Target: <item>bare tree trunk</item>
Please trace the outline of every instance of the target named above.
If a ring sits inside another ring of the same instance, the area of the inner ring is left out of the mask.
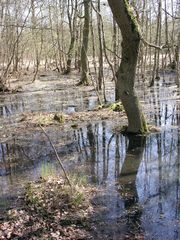
[[[82,71],[81,75],[81,79],[79,83],[80,84],[89,85],[88,68],[88,60],[87,55],[88,49],[89,37],[90,19],[90,0],[84,0],[84,21],[83,34],[83,38],[81,50],[81,71]]]
[[[18,70],[19,56],[18,58],[19,52],[19,46],[18,32],[18,28],[17,26],[15,30],[16,34],[16,37],[18,40],[16,43],[16,44],[13,62],[14,62],[13,67],[13,72],[17,72]],[[18,18],[18,5],[16,0],[15,3],[15,7],[16,5],[15,12],[16,10],[15,14],[15,18],[17,22]],[[18,25],[18,22],[17,23]]]
[[[98,77],[98,89],[100,90],[102,89],[103,75],[103,50],[102,35],[102,30],[101,25],[102,27],[101,20],[102,20],[100,16],[101,15],[97,13],[97,17],[98,31],[99,48],[99,62]],[[98,12],[100,13],[100,0],[98,0],[97,7]]]
[[[179,60],[180,46],[180,34],[179,32],[177,43],[175,50],[175,57],[176,71],[176,83],[179,88],[180,88],[180,67]]]
[[[11,44],[9,45],[7,44],[7,50],[9,50],[8,54],[6,51],[7,57],[5,64],[4,63],[5,67],[1,73],[0,80],[0,91],[6,91],[9,89],[6,87],[6,83],[10,69],[12,65],[15,54],[16,49],[17,45],[17,42],[19,42],[21,36],[25,26],[27,20],[30,12],[30,7],[27,14],[27,15],[24,20],[23,24],[22,24],[20,32],[19,32],[14,41],[11,38]],[[11,47],[10,51],[8,48],[8,47],[10,48]],[[8,36],[8,35],[9,34],[5,35]],[[7,38],[6,41],[7,42]]]
[[[98,85],[97,80],[97,68],[96,55],[97,57],[96,49],[95,34],[95,32],[93,26],[93,12],[91,7],[91,17],[90,28],[91,32],[92,46],[92,50],[93,64],[95,75],[94,73],[96,80],[96,85]]]
[[[53,49],[51,50],[53,50],[53,54],[55,62],[55,70],[57,69],[59,73],[58,59],[57,54],[57,50],[55,48],[56,42],[53,31],[53,24],[52,19],[51,6],[49,2],[49,10],[48,8],[49,12],[49,19],[50,27],[51,37],[53,45]],[[47,56],[46,55],[45,64],[45,70],[47,67],[47,62],[49,57]]]
[[[169,32],[168,34],[169,29],[168,25],[168,21],[167,6],[167,0],[165,0],[164,5],[165,3],[165,39],[166,45],[169,46],[169,34],[168,36]],[[170,65],[172,63],[171,54],[170,48],[168,47],[167,52],[169,57]]]
[[[35,0],[31,0],[31,4],[32,18],[31,17],[32,23],[32,34],[34,46],[35,56],[35,64],[34,73],[33,80],[32,79],[33,83],[36,79],[38,73],[40,61],[39,56],[38,48],[37,43],[37,39],[36,24],[35,8]]]
[[[145,119],[137,96],[134,87],[137,62],[139,49],[140,40],[140,36],[138,28],[138,24],[136,20],[133,15],[131,8],[129,4],[126,0],[108,0],[110,7],[118,25],[121,30],[122,35],[123,39],[122,44],[122,58],[121,63],[119,69],[117,73],[117,94],[116,99],[121,99],[123,105],[127,115],[128,119],[128,125],[127,132],[136,133],[145,133],[148,131]]]
[[[71,64],[73,56],[74,49],[75,45],[77,26],[77,0],[76,0],[74,4],[72,0],[71,3],[71,7],[70,5],[70,1],[68,0],[68,8],[67,13],[69,22],[69,26],[71,38],[68,53],[67,66],[65,72],[64,70],[64,74],[69,74],[71,71]],[[71,8],[71,13],[70,11]]]
[[[118,68],[117,57],[117,31],[116,22],[114,18],[113,19],[113,53],[114,51],[113,58],[114,69],[116,72]]]
[[[151,86],[155,85],[154,84],[154,82],[157,77],[158,80],[159,76],[159,61],[160,53],[159,49],[155,49],[154,58],[154,64],[153,68],[152,79],[150,85]],[[161,17],[162,5],[161,0],[159,0],[158,5],[158,15],[157,20],[156,37],[155,44],[160,46],[161,38]]]

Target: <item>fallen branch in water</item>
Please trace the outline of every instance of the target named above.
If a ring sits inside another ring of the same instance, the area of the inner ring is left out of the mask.
[[[72,185],[68,176],[62,163],[56,149],[49,136],[41,125],[39,125],[39,126],[49,141],[54,151],[56,158],[58,161],[62,169],[66,179],[70,187],[72,188]]]

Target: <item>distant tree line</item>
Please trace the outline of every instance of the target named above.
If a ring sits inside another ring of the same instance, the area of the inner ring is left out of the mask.
[[[10,75],[14,73],[20,73],[24,70],[33,72],[32,82],[36,79],[40,68],[47,70],[55,70],[64,74],[68,74],[74,69],[78,70],[81,74],[79,84],[91,84],[91,78],[95,79],[94,83],[98,89],[102,89],[104,82],[104,69],[109,68],[115,81],[116,76],[115,74],[121,60],[122,49],[121,44],[122,38],[121,33],[113,16],[106,0],[34,0],[0,0],[0,90],[5,86]],[[179,48],[180,34],[178,34],[179,14],[178,0],[140,0],[134,1],[130,1],[133,13],[136,17],[140,27],[142,42],[141,40],[137,71],[138,79],[144,80],[146,72],[148,70],[151,77],[150,85],[153,85],[155,79],[159,78],[160,71],[169,67],[176,70],[179,63]]]

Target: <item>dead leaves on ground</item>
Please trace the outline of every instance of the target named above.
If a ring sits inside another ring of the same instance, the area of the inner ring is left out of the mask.
[[[114,111],[110,108],[102,108],[102,109],[91,111],[87,111],[79,112],[71,114],[57,113],[31,113],[23,114],[21,120],[20,118],[19,122],[23,122],[29,124],[27,125],[39,126],[39,125],[43,126],[56,125],[60,125],[64,126],[66,123],[70,123],[70,125],[75,126],[73,125],[78,125],[78,123],[92,121],[92,119],[95,121],[104,120],[108,120],[119,121],[119,117],[125,118],[124,117],[125,115],[123,111],[119,112]]]
[[[78,239],[90,239],[91,237],[86,229],[85,224],[87,224],[88,217],[93,211],[90,201],[90,197],[93,191],[91,191],[90,187],[86,187],[74,185],[72,190],[62,179],[51,178],[47,180],[42,179],[41,181],[35,183],[31,183],[27,186],[22,209],[20,210],[14,209],[9,211],[5,220],[0,225],[0,239],[4,240],[5,239],[27,239],[31,240],[42,239],[73,240]]]

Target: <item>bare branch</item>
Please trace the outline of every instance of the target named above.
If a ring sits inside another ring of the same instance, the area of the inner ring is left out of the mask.
[[[174,19],[178,19],[176,20],[180,19],[180,17],[178,17],[174,16],[167,11],[163,8],[162,9],[163,11],[172,18]]]
[[[156,49],[161,50],[167,47],[165,46],[167,45],[158,46],[154,44],[148,42],[148,41],[143,38],[143,36],[140,36],[141,40],[144,44],[150,46],[148,47],[152,47]]]
[[[50,143],[54,151],[56,158],[58,161],[62,169],[66,179],[70,187],[72,188],[72,185],[68,176],[63,165],[59,156],[56,149],[49,136],[41,125],[39,125],[39,126],[43,132],[45,136],[46,136]]]

